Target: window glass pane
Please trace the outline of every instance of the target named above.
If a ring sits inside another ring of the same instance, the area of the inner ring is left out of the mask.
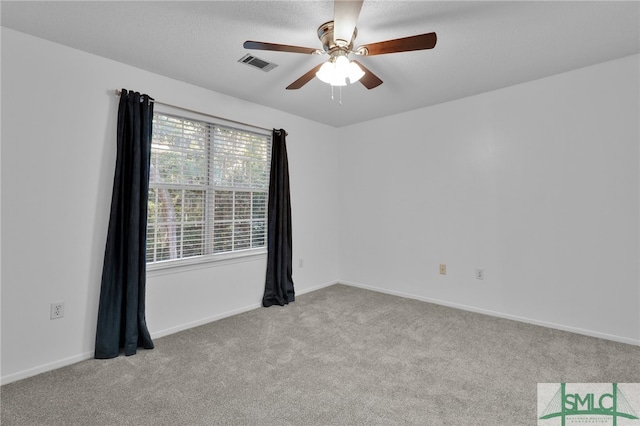
[[[183,257],[199,256],[205,254],[203,245],[204,237],[204,223],[195,223],[193,224],[188,224],[184,225],[183,238],[182,244],[183,248]]]
[[[251,226],[250,222],[236,222],[234,226],[234,250],[240,250],[247,249],[251,247],[251,243],[250,236]]]
[[[215,223],[214,226],[214,253],[226,252],[231,251],[233,247],[232,242],[233,223]]]
[[[155,237],[155,226],[149,225],[147,228],[147,235],[146,258],[146,262],[149,263],[155,261],[155,252],[156,248]]]
[[[226,171],[227,169],[226,158],[220,157],[215,157],[213,160],[213,166],[212,181],[213,185],[218,186],[232,186],[232,178],[230,178]]]
[[[250,163],[251,171],[252,187],[257,188],[267,188],[268,186],[269,175],[268,174],[269,165],[264,161],[254,161]]]
[[[233,220],[233,191],[215,191],[215,206],[214,221],[219,222],[217,221]]]
[[[157,210],[157,190],[154,188],[149,188],[148,195],[148,224],[152,224],[156,222]]]
[[[250,219],[251,215],[251,192],[236,192],[235,195],[234,220],[241,220]]]
[[[252,221],[252,236],[251,247],[261,247],[265,246],[266,230],[266,221]]]
[[[267,193],[255,192],[252,195],[253,200],[252,205],[252,217],[256,219],[262,219],[266,217],[267,201]]]
[[[241,160],[236,160],[234,164],[233,175],[233,187],[246,187],[250,185],[251,181],[249,173],[249,169],[247,166],[248,162]]]
[[[176,224],[167,224],[161,223],[156,226],[155,235],[156,235],[155,242],[155,261],[171,260],[171,257],[172,252],[175,259],[176,253],[177,248],[175,238],[175,234]],[[169,235],[173,236],[170,239]]]
[[[185,183],[196,184],[206,184],[207,167],[206,154],[207,129],[205,124],[164,116],[155,115],[153,126],[153,137],[151,155],[150,183],[170,183],[181,184]]]
[[[201,190],[184,190],[183,211],[183,216],[182,221],[187,222],[203,222],[205,216],[204,212],[205,204],[205,191]]]
[[[158,222],[168,222],[175,223],[180,221],[182,209],[182,200],[183,190],[177,190],[158,188],[157,191],[158,196],[157,199],[157,212],[156,217]]]

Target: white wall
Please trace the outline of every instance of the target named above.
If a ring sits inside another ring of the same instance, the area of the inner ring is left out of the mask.
[[[285,128],[288,132],[287,144],[290,164],[294,237],[294,281],[298,294],[335,282],[337,275],[337,166],[335,161],[336,129],[271,109],[209,91],[10,30],[2,28],[2,329],[1,377],[4,383],[90,357],[93,353],[100,282],[116,153],[115,132],[118,99],[113,92],[118,87],[150,94],[160,101],[267,128]],[[147,283],[147,319],[151,333],[156,337],[233,313],[259,306],[263,290],[266,260],[264,256],[241,262],[229,262],[178,274],[151,274]],[[58,301],[65,301],[65,317],[54,321],[49,319],[49,304]],[[297,268],[298,258],[304,258],[304,269]]]
[[[292,192],[294,239],[294,279],[298,294],[338,281],[557,327],[640,345],[639,203],[640,197],[638,107],[638,55],[462,100],[338,129],[229,97],[2,28],[2,246],[1,381],[5,383],[92,356],[102,263],[115,159],[116,87],[146,92],[161,101],[260,126],[287,129]],[[262,295],[265,257],[243,262],[232,262],[180,273],[150,274],[147,289],[147,321],[155,337],[258,306]],[[65,318],[49,321],[49,303],[65,301]],[[475,267],[485,267],[485,281],[473,279]],[[437,264],[447,263],[448,275],[438,276]],[[304,269],[296,268],[298,258],[304,258]]]
[[[640,344],[639,209],[639,59],[636,55],[508,88],[341,129],[344,141],[341,145],[341,281],[375,289],[636,344]],[[485,280],[474,280],[475,268],[485,268]],[[438,275],[438,264],[447,264],[447,276]]]

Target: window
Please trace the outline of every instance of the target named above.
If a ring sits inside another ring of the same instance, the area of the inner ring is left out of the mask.
[[[154,113],[149,192],[147,234],[147,265],[186,260],[195,261],[213,259],[224,253],[238,254],[265,250],[271,136],[219,125],[161,113]]]

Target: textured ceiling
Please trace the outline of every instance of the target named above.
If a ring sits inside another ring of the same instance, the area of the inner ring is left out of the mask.
[[[640,2],[585,1],[500,2],[484,1],[364,1],[358,24],[357,45],[435,31],[439,38],[434,50],[390,54],[358,59],[385,82],[377,88],[368,91],[359,83],[342,89],[343,106],[331,100],[331,87],[315,79],[298,91],[289,91],[284,88],[327,56],[245,50],[242,45],[246,39],[321,48],[316,32],[319,25],[333,18],[333,1],[201,1],[197,2],[175,1],[150,2],[72,1],[64,2],[2,1],[1,9],[3,26],[219,92],[301,116],[337,127],[440,103],[532,80],[640,52]],[[268,73],[236,62],[247,52],[279,66]]]

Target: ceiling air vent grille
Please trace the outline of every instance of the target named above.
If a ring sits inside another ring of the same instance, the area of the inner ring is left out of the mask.
[[[262,70],[263,71],[267,72],[278,66],[277,64],[271,63],[258,58],[249,54],[247,54],[237,61],[246,64]]]

